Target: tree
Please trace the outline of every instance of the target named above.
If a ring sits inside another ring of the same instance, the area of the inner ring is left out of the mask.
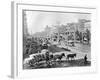
[[[91,30],[86,29],[86,31],[88,43],[89,44],[91,36],[90,31]]]
[[[80,32],[79,37],[80,42],[82,43],[82,38],[83,40],[82,33],[83,32]]]
[[[79,40],[80,34],[81,33],[77,30],[75,33],[75,36],[76,40]]]

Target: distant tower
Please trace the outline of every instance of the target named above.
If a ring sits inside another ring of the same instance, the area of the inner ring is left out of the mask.
[[[48,25],[45,27],[45,31],[49,32],[51,29]]]
[[[27,27],[27,22],[26,11],[23,11],[23,26],[24,36],[28,36],[29,35]]]

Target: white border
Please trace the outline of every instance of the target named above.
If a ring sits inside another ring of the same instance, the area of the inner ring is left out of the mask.
[[[64,75],[74,73],[85,73],[96,72],[96,62],[97,64],[96,58],[96,54],[97,52],[95,48],[96,47],[95,40],[96,32],[95,34],[96,28],[96,9],[94,8],[77,7],[72,7],[56,6],[48,5],[50,6],[44,5],[45,6],[41,5],[32,5],[31,3],[31,5],[23,3],[13,3],[14,5],[13,4],[14,10],[14,26],[13,24],[14,28],[14,37],[13,35],[14,41],[14,50],[13,54],[14,53],[12,57],[14,57],[13,62],[14,65],[11,67],[13,67],[12,76],[15,77],[23,78],[24,77],[36,77],[49,76]],[[57,11],[72,12],[78,12],[87,13],[91,13],[92,18],[91,16],[92,23],[91,26],[92,26],[91,29],[92,36],[90,37],[92,37],[91,44],[92,42],[91,49],[91,67],[76,67],[60,68],[40,69],[27,70],[23,70],[22,65],[22,49],[23,51],[22,44],[23,39],[22,24],[22,11],[23,9],[38,10],[53,11]]]

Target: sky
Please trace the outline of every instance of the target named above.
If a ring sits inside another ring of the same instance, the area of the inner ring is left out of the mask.
[[[74,13],[66,13],[68,12],[65,13],[51,12],[35,11],[25,11],[26,15],[26,19],[27,27],[29,34],[35,34],[33,33],[44,31],[44,30],[47,25],[50,27],[52,27],[52,25],[61,24],[65,24],[74,22],[78,22],[78,19],[85,19],[90,20],[90,14],[86,14]]]

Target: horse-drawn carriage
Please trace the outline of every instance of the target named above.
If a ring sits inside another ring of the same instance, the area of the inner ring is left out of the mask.
[[[27,57],[24,61],[24,64],[35,65],[42,63],[56,62],[56,60],[62,61],[61,60],[64,56],[65,58],[65,54],[63,53],[59,54],[55,54],[48,51],[48,50],[45,49],[40,52],[42,53],[31,54],[28,59]]]
[[[56,54],[56,53],[49,52],[47,49],[45,49],[40,52],[42,53],[31,54],[28,59],[27,57],[24,61],[24,64],[27,64],[31,66],[31,67],[38,66],[41,64],[44,64],[42,65],[46,64],[48,66],[49,65],[53,66],[52,65],[57,63],[61,64],[59,63],[63,62],[63,58],[67,59],[64,61],[68,61],[74,59],[75,59],[76,55],[77,54],[72,54],[74,53],[65,55],[66,53],[63,52],[59,53]]]

